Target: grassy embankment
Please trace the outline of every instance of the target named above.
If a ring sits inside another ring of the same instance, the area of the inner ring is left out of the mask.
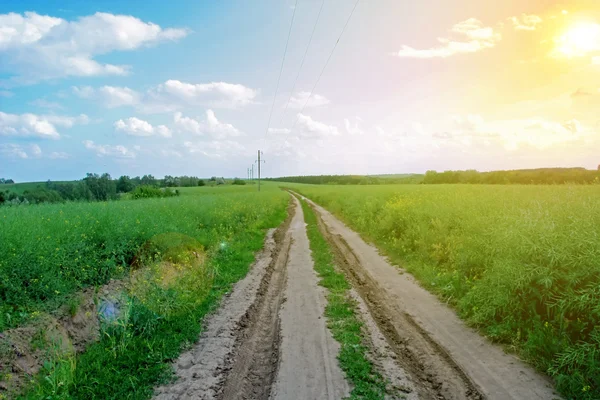
[[[288,196],[274,187],[259,193],[248,187],[184,188],[182,196],[175,198],[124,201],[103,203],[74,203],[11,207],[0,209],[2,224],[0,232],[0,332],[8,328],[35,322],[36,318],[69,301],[83,287],[103,285],[113,278],[130,277],[130,265],[137,255],[144,255],[147,262],[143,274],[138,272],[117,319],[101,325],[101,340],[77,356],[53,357],[50,345],[47,361],[24,398],[30,399],[149,398],[154,385],[170,376],[169,362],[198,337],[201,327],[198,322],[238,280],[246,274],[257,250],[261,248],[266,228],[277,226],[284,219]],[[166,280],[164,266],[172,265],[168,270],[171,275]]]
[[[356,302],[349,295],[350,286],[345,279],[343,273],[337,271],[334,265],[334,258],[327,242],[322,235],[319,229],[316,215],[310,206],[305,201],[301,200],[305,221],[307,225],[307,233],[314,262],[314,267],[321,279],[319,284],[328,290],[325,314],[328,321],[328,326],[334,337],[341,345],[339,357],[340,365],[348,380],[354,386],[350,395],[350,399],[384,399],[386,392],[386,384],[382,376],[374,370],[371,362],[367,359],[366,354],[368,350],[364,345],[361,329],[362,324],[357,317]]]
[[[381,249],[395,262],[407,269],[427,288],[455,307],[461,317],[491,339],[506,345],[540,369],[553,377],[560,392],[572,399],[600,399],[600,205],[600,186],[524,186],[450,185],[428,186],[395,185],[385,186],[321,186],[285,184],[327,208]]]

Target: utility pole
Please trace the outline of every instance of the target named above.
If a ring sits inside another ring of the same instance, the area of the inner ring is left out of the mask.
[[[260,191],[260,177],[261,159],[261,153],[262,153],[259,149],[258,152],[258,158],[256,162],[258,163],[258,191]],[[265,162],[263,159],[262,162]]]
[[[253,182],[254,178],[254,162],[251,167],[251,179]]]

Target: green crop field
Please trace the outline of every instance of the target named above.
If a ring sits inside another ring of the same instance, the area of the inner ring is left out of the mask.
[[[461,317],[492,340],[502,343],[555,379],[559,390],[569,398],[600,399],[600,185],[581,186],[569,185],[555,186],[419,185],[340,186],[289,184],[282,183],[325,207],[381,249],[395,262],[410,272],[427,288],[455,307]]]
[[[168,361],[176,357],[186,344],[195,341],[202,327],[197,323],[237,281],[245,275],[256,251],[261,248],[266,230],[279,225],[284,220],[289,196],[272,184],[258,194],[253,186],[184,188],[180,197],[89,203],[70,203],[4,207],[0,209],[0,332],[31,324],[64,304],[72,304],[74,296],[86,287],[99,287],[114,279],[129,278],[137,259],[158,267],[136,275],[134,289],[129,293],[120,323],[104,327],[99,341],[77,356],[49,357],[39,374],[30,384],[24,398],[148,398],[155,384],[169,376]],[[10,371],[0,371],[0,381],[11,381]],[[119,376],[131,376],[130,385],[122,385]],[[174,272],[175,278],[164,276],[165,270]],[[156,282],[176,282],[165,288]],[[178,269],[162,267],[176,264]]]

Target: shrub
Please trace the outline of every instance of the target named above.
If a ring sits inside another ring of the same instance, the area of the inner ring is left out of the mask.
[[[234,185],[246,185],[246,181],[243,180],[238,178],[235,178],[232,183]]]
[[[131,199],[153,198],[172,197],[178,195],[178,191],[174,191],[168,188],[162,189],[155,187],[146,185],[142,185],[137,187],[136,189],[131,192]]]

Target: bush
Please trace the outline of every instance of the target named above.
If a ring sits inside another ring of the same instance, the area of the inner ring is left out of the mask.
[[[134,199],[150,198],[154,198],[171,197],[176,196],[180,193],[178,191],[174,191],[168,188],[162,189],[147,185],[137,186],[137,188],[131,192],[131,198]]]
[[[232,183],[234,185],[246,185],[246,181],[243,180],[238,178],[235,178]]]

